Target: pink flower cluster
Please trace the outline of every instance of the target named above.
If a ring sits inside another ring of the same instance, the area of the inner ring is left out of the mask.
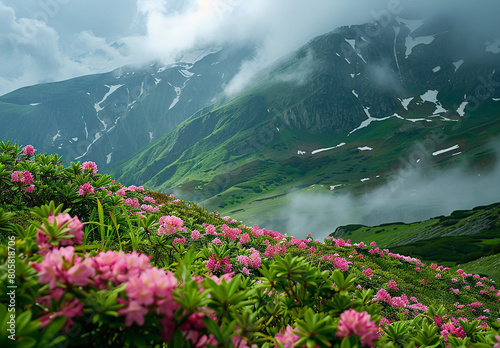
[[[156,202],[154,198],[147,196],[146,195],[143,199],[144,201],[149,202],[152,204],[155,204]]]
[[[260,268],[262,264],[262,259],[261,259],[259,251],[253,248],[250,249],[250,254],[249,256],[243,255],[241,255],[237,257],[237,261],[242,264],[246,267],[250,267],[256,269]]]
[[[22,150],[23,154],[28,158],[31,158],[34,154],[36,150],[32,145],[26,145]]]
[[[366,312],[360,313],[351,308],[347,311],[344,311],[340,316],[340,321],[337,327],[338,331],[336,334],[337,337],[342,338],[347,337],[352,334],[361,338],[361,344],[373,347],[373,341],[378,340],[378,326],[371,320],[371,316]]]
[[[234,240],[238,239],[238,238],[242,231],[238,228],[231,228],[225,224],[223,224],[221,228],[224,238],[229,239],[234,241]]]
[[[23,171],[25,172],[19,171],[14,171],[11,175],[11,182],[16,182],[20,184],[24,184],[28,185],[33,184],[34,180],[31,173],[28,171]]]
[[[286,254],[286,244],[284,243],[278,243],[273,246],[274,245],[268,245],[268,246],[265,251],[264,255],[267,257],[272,258],[274,257],[274,255]]]
[[[388,289],[392,291],[398,291],[397,285],[396,281],[395,281],[392,279],[388,282],[387,287]]]
[[[70,246],[74,244],[82,244],[84,234],[83,229],[83,225],[76,215],[73,219],[69,214],[61,214],[60,212],[56,218],[52,215],[47,218],[48,222],[52,224],[56,221],[58,230],[64,226],[67,231],[60,236],[61,238],[54,238],[46,233],[48,226],[41,225],[42,230],[37,229],[37,243],[40,247],[39,253],[44,254],[55,247],[62,246]],[[63,238],[72,235],[74,236],[71,238]]]
[[[82,173],[86,173],[95,174],[98,172],[97,167],[95,163],[90,161],[89,161],[82,163]]]
[[[222,258],[216,257],[214,252],[212,254],[207,262],[206,266],[208,270],[215,271],[221,270],[225,273],[231,273],[231,269],[232,265],[230,262],[228,257],[226,256]]]
[[[139,209],[140,207],[140,202],[139,204],[138,198],[132,198],[134,199],[128,198],[126,200],[125,198],[124,204],[129,205],[130,207]]]
[[[160,226],[158,229],[158,235],[160,236],[164,234],[165,235],[170,235],[180,231],[186,232],[186,228],[182,227],[184,223],[182,219],[178,217],[169,215],[167,216],[162,216],[159,220]]]
[[[326,255],[321,258],[321,260],[327,260],[333,263],[335,268],[339,269],[342,271],[346,271],[349,266],[349,262],[344,258],[340,257],[339,258],[337,253],[333,254],[335,255]]]
[[[78,193],[81,196],[85,196],[85,195],[94,193],[94,189],[92,185],[88,182],[83,185],[81,185],[79,190]]]
[[[125,321],[125,326],[131,326],[134,322],[141,326],[144,324],[144,315],[155,310],[157,314],[165,316],[159,321],[163,324],[163,332],[171,333],[168,326],[172,326],[173,316],[174,311],[179,307],[178,303],[173,300],[173,291],[177,286],[177,280],[171,271],[167,272],[165,270],[156,268],[148,268],[142,272],[139,276],[128,280],[126,288],[126,293],[129,300],[121,302],[127,306],[119,311],[118,314],[126,316]]]
[[[290,348],[294,347],[295,342],[299,340],[300,338],[299,336],[295,335],[290,325],[287,325],[287,326],[285,330],[281,330],[280,333],[276,334],[275,339],[281,343],[286,348]]]

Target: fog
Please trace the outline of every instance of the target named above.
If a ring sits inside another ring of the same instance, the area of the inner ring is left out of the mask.
[[[477,206],[500,202],[500,164],[498,160],[494,168],[472,169],[466,164],[447,170],[439,170],[410,165],[406,167],[391,177],[387,183],[369,193],[359,196],[355,196],[349,193],[333,192],[329,194],[294,194],[282,212],[280,218],[287,220],[284,232],[297,237],[304,237],[311,232],[314,238],[321,240],[333,232],[339,226],[349,224],[362,224],[370,226],[393,222],[411,222],[420,221],[442,215],[449,215],[453,210],[470,209]],[[500,145],[497,143],[491,147],[496,150],[496,159],[500,154]]]
[[[500,9],[500,2],[493,0],[476,1],[472,0],[413,1],[409,0],[358,0],[354,1],[332,0],[248,0],[116,0],[102,1],[96,0],[78,1],[56,0],[0,0],[0,56],[2,60],[0,71],[0,95],[25,85],[58,80],[115,69],[126,64],[146,64],[156,59],[170,64],[183,51],[216,46],[227,46],[235,43],[252,42],[257,46],[257,54],[242,64],[240,72],[228,86],[226,92],[231,95],[237,94],[248,85],[259,71],[283,56],[297,49],[316,36],[331,31],[340,26],[372,22],[385,17],[400,16],[405,18],[438,17],[455,24],[458,34],[457,41],[460,45],[477,44],[479,36],[500,38],[500,22],[496,19]],[[122,47],[111,46],[114,42],[123,43]]]

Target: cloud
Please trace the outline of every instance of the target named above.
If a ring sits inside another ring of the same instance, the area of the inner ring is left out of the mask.
[[[442,215],[448,215],[453,211],[459,209],[471,209],[476,206],[497,203],[500,196],[500,186],[498,182],[500,175],[500,161],[496,166],[487,170],[474,168],[464,165],[445,170],[437,170],[428,168],[409,166],[392,176],[391,180],[385,185],[378,188],[369,193],[359,196],[351,194],[297,194],[289,201],[280,218],[287,221],[285,232],[298,238],[304,237],[311,232],[316,239],[322,239],[332,233],[338,226],[350,224],[378,225],[383,223],[398,222],[411,222],[420,221]],[[491,146],[495,149],[497,159],[500,155],[500,147],[498,143]]]
[[[153,60],[161,60],[167,64],[175,61],[180,52],[213,46],[227,46],[244,40],[257,46],[256,54],[248,59],[241,67],[239,73],[227,87],[228,94],[234,94],[244,89],[261,69],[303,45],[316,36],[323,34],[343,25],[361,24],[372,21],[382,13],[391,13],[410,18],[426,15],[443,16],[457,23],[456,27],[463,32],[462,41],[474,44],[474,35],[479,34],[490,36],[500,32],[495,14],[500,11],[500,2],[493,0],[478,1],[468,0],[417,1],[403,0],[360,0],[348,2],[341,0],[250,0],[95,0],[79,1],[57,0],[0,0],[0,10],[2,18],[1,47],[3,56],[10,57],[4,69],[0,70],[0,93],[31,83],[59,80],[84,74],[107,71],[128,64],[145,64]],[[5,36],[17,35],[23,38],[21,45],[11,46],[5,44]],[[127,51],[109,47],[116,41],[127,44]],[[31,28],[38,28],[32,36],[27,37],[22,34]],[[27,69],[28,62],[34,67]]]

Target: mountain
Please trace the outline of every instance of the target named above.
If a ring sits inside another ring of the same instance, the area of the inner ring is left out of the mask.
[[[0,138],[24,144],[32,144],[41,152],[59,152],[66,161],[83,161],[91,159],[103,170],[120,161],[128,158],[154,140],[160,138],[201,108],[212,103],[223,90],[224,86],[237,72],[243,60],[248,58],[253,52],[247,47],[219,48],[190,52],[180,57],[178,63],[165,66],[157,61],[146,67],[129,66],[107,73],[81,77],[66,81],[25,87],[0,97]]]
[[[113,169],[112,173],[125,183],[139,182],[154,190],[173,191],[185,198],[195,200],[210,209],[217,209],[249,222],[263,224],[284,232],[286,218],[279,220],[277,213],[296,192],[366,192],[389,181],[404,167],[427,169],[452,167],[467,162],[469,170],[478,173],[485,172],[496,163],[496,154],[489,144],[500,134],[500,90],[496,88],[500,79],[499,41],[483,36],[467,46],[461,42],[459,27],[443,19],[413,20],[395,18],[390,22],[376,25],[343,27],[314,39],[301,49],[277,62],[262,73],[248,89],[232,100],[222,100],[196,113],[163,138],[159,139],[137,155]]]
[[[365,240],[375,240],[380,247],[389,248],[394,252],[403,253],[426,260],[433,260],[450,266],[475,260],[488,255],[495,255],[500,253],[500,202],[486,206],[480,206],[470,210],[458,210],[447,216],[441,216],[426,220],[408,224],[404,223],[389,223],[376,226],[350,225],[338,227],[330,236],[337,238],[350,239],[354,242],[359,242]]]

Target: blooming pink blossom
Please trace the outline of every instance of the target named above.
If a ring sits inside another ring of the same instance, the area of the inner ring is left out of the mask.
[[[191,238],[196,240],[200,238],[201,236],[200,232],[197,230],[193,230],[191,234]]]
[[[96,163],[89,161],[82,163],[82,173],[85,173],[96,174],[98,170],[97,169]]]
[[[338,331],[336,334],[337,337],[342,338],[347,337],[352,334],[353,334],[361,338],[361,343],[368,346],[373,347],[373,341],[378,339],[378,335],[377,333],[379,329],[375,323],[369,319],[372,317],[366,312],[358,313],[354,309],[350,308],[349,310],[343,312],[340,316],[340,321],[337,327]]]
[[[392,291],[396,291],[398,290],[396,281],[395,281],[391,279],[387,285],[387,288]]]
[[[371,279],[372,275],[373,277],[373,272],[371,268],[368,268],[362,271],[363,274]]]
[[[25,188],[25,192],[28,193],[33,193],[35,186],[36,185],[29,185],[29,186]]]
[[[83,185],[81,185],[79,190],[78,193],[80,196],[84,196],[88,194],[94,193],[94,189],[92,185],[88,182]]]
[[[247,243],[251,240],[249,235],[250,234],[246,233],[240,236],[240,240],[239,241],[242,245]]]
[[[116,193],[116,195],[123,197],[126,195],[125,188],[123,188],[119,189]]]
[[[36,150],[32,145],[26,145],[22,150],[23,154],[28,158],[32,157],[34,154]]]
[[[60,236],[66,236],[73,235],[74,237],[67,239],[57,239],[55,240],[45,233],[46,226],[42,225],[42,229],[37,229],[37,244],[41,245],[45,245],[50,249],[54,246],[53,243],[57,241],[59,246],[70,246],[74,244],[82,244],[83,240],[84,233],[83,229],[83,225],[76,215],[73,219],[69,214],[61,214],[60,212],[56,218],[52,215],[47,218],[48,222],[52,225],[57,220],[57,227],[61,229],[64,225],[67,231]]]
[[[147,196],[146,195],[143,199],[143,200],[152,203],[150,204],[155,204],[156,202],[154,198]]]
[[[346,259],[341,257],[336,257],[333,261],[334,266],[342,271],[346,271],[348,269],[349,265]]]
[[[125,326],[131,326],[134,322],[141,326],[143,325],[145,321],[144,316],[150,311],[138,302],[134,300],[129,302],[127,307],[119,310],[118,314],[126,316],[125,321]]]
[[[294,333],[291,326],[289,325],[288,324],[285,330],[281,330],[280,333],[276,334],[275,339],[280,342],[281,342],[284,348],[293,348],[296,341],[298,341],[300,337],[294,334]]]
[[[216,227],[213,225],[208,225],[207,227],[206,225],[205,231],[207,235],[215,235],[216,233]]]
[[[159,220],[160,226],[158,229],[158,235],[162,235],[163,234],[168,235],[173,234],[179,231],[185,231],[185,228],[182,227],[184,223],[184,222],[181,218],[174,216],[169,216],[171,215],[167,216],[162,216]]]
[[[71,299],[70,301],[64,302],[62,306],[60,311],[54,313],[50,313],[38,319],[42,324],[40,325],[40,329],[44,327],[50,323],[54,319],[61,316],[66,316],[66,321],[62,331],[67,333],[71,327],[74,323],[73,318],[76,317],[83,316],[83,308],[84,308],[83,304],[76,299]]]

